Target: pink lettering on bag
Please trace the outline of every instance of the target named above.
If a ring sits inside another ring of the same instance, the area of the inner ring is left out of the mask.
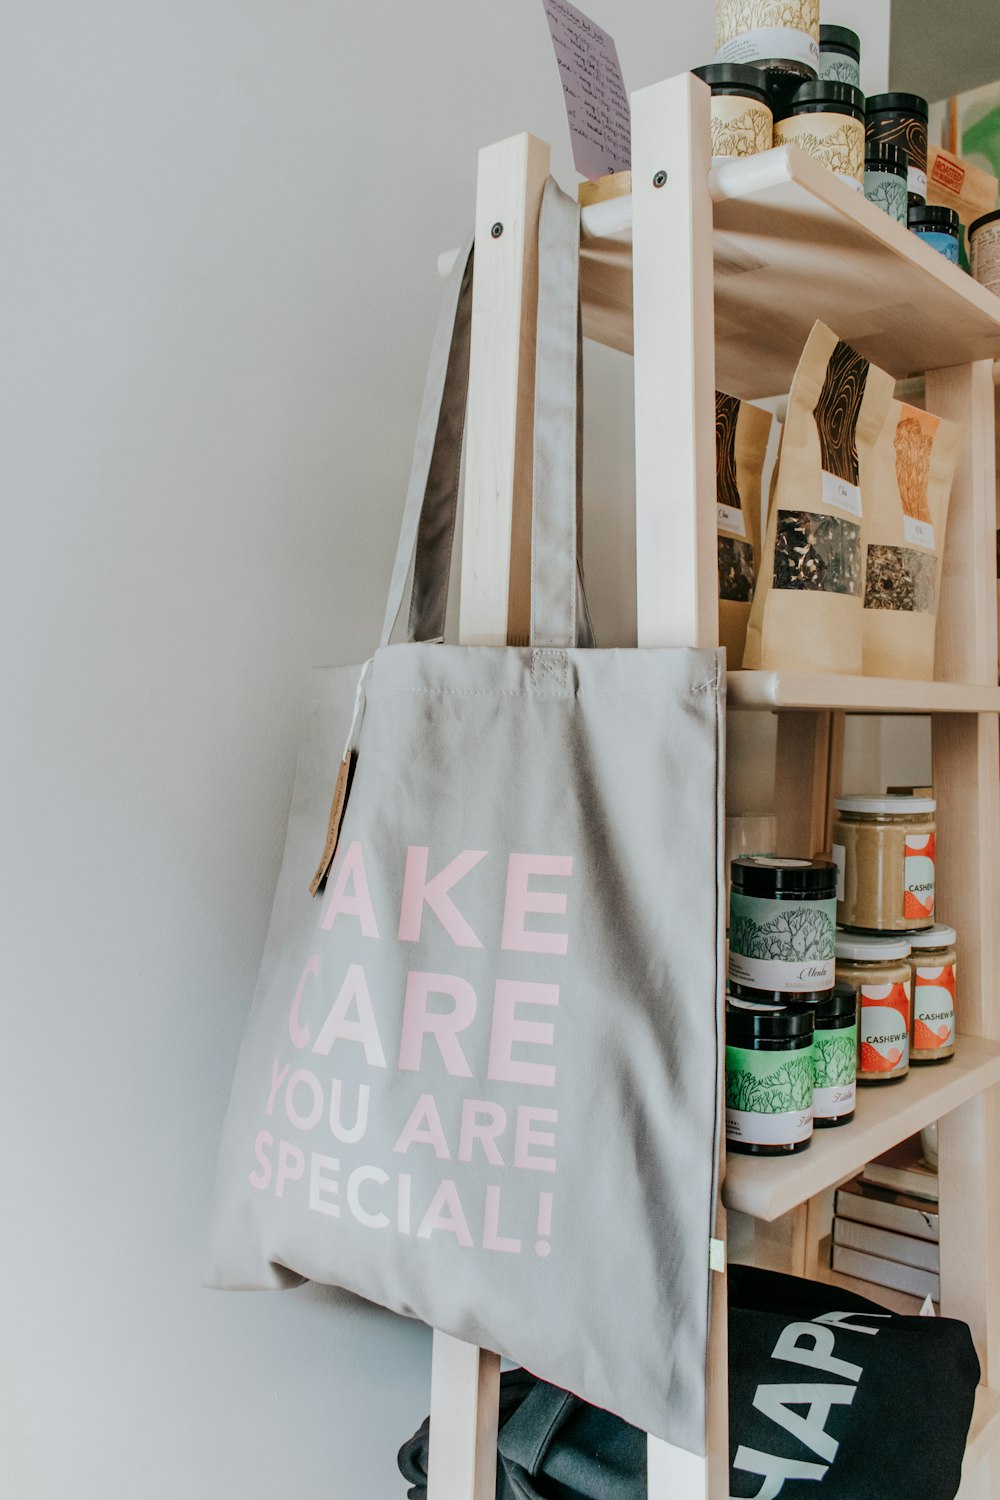
[[[269,1131],[263,1130],[256,1135],[254,1151],[259,1167],[249,1175],[250,1186],[258,1190],[265,1190],[270,1184],[272,1172],[270,1160],[265,1154],[265,1148],[272,1146],[274,1142],[274,1137]]]
[[[351,1172],[347,1185],[347,1197],[349,1211],[358,1223],[367,1228],[380,1229],[388,1227],[390,1223],[389,1216],[382,1212],[372,1213],[365,1210],[360,1201],[360,1188],[363,1183],[371,1181],[383,1186],[389,1181],[389,1174],[376,1166],[361,1166]]]
[[[289,1078],[285,1094],[285,1110],[287,1118],[295,1128],[304,1131],[311,1131],[318,1123],[323,1113],[323,1094],[321,1085],[315,1075],[306,1069],[299,1069]],[[304,1085],[310,1097],[308,1112],[303,1114],[297,1109],[296,1094]]]
[[[495,1184],[486,1188],[485,1202],[483,1244],[485,1250],[517,1254],[521,1254],[521,1239],[501,1236],[499,1232],[499,1220],[501,1201],[501,1188]]]
[[[330,1129],[335,1138],[346,1144],[355,1144],[363,1138],[367,1130],[371,1088],[368,1084],[358,1084],[358,1100],[354,1126],[348,1127],[344,1124],[342,1113],[342,1099],[343,1085],[341,1079],[335,1078],[331,1082],[329,1118]]]
[[[370,894],[362,847],[359,841],[355,840],[347,848],[338,869],[331,894],[320,924],[322,929],[329,931],[338,915],[357,916],[362,934],[366,937],[378,939],[379,933]],[[353,889],[348,891],[348,881]]]
[[[277,1093],[290,1070],[290,1064],[286,1063],[279,1073],[279,1060],[275,1058],[272,1064],[272,1078],[266,1113],[271,1116],[273,1112],[274,1103]]]
[[[567,893],[531,890],[528,883],[532,875],[554,876],[568,878],[572,875],[573,861],[571,856],[555,856],[524,854],[511,854],[509,858],[503,924],[502,949],[506,951],[566,955],[568,947],[568,934],[525,928],[525,920],[529,913],[565,915],[567,907]]]
[[[538,1131],[533,1128],[535,1122],[556,1123],[558,1118],[557,1110],[530,1106],[518,1106],[516,1119],[514,1163],[516,1167],[553,1173],[557,1167],[554,1157],[532,1155],[532,1147],[548,1148],[555,1151],[555,1134],[549,1131]]]
[[[289,1016],[289,1034],[294,1046],[300,1049],[308,1045],[311,1035],[309,1029],[300,1023],[299,1010],[306,985],[309,978],[319,976],[319,956],[314,954],[307,962],[294,996]]]
[[[337,1179],[340,1169],[340,1160],[320,1153],[311,1152],[309,1187],[309,1208],[331,1217],[340,1217],[340,1205],[329,1200],[339,1195],[339,1183]]]
[[[394,1152],[402,1154],[408,1151],[412,1144],[431,1144],[438,1159],[452,1159],[436,1103],[432,1095],[425,1094],[420,1097],[393,1148]]]
[[[427,880],[429,849],[425,846],[408,846],[398,934],[399,941],[416,942],[420,940],[424,904],[430,907],[455,944],[460,947],[482,948],[481,942],[447,893],[485,857],[488,851],[465,850],[448,864],[437,876]]]
[[[458,1040],[458,1034],[470,1026],[476,1014],[476,995],[471,983],[457,976],[412,971],[408,974],[404,1004],[399,1055],[399,1069],[407,1071],[420,1071],[422,1064],[423,1041],[426,1034],[434,1037],[448,1073],[456,1077],[472,1077],[472,1073]],[[432,994],[449,995],[454,1001],[454,1008],[448,1013],[428,1012],[428,997]]]
[[[433,1232],[440,1231],[454,1234],[459,1244],[468,1248],[473,1248],[473,1241],[463,1210],[456,1185],[453,1180],[445,1179],[439,1185],[417,1231],[417,1238],[429,1239]]]
[[[558,1005],[559,985],[519,980],[496,980],[489,1053],[488,1076],[491,1080],[537,1085],[552,1088],[555,1083],[555,1066],[513,1058],[514,1043],[552,1047],[554,1037],[554,1024],[521,1020],[515,1015],[518,1005]]]
[[[303,1177],[305,1168],[305,1160],[303,1151],[295,1144],[282,1140],[279,1144],[278,1162],[275,1180],[275,1196],[282,1199],[286,1181],[297,1181]]]
[[[458,1160],[471,1163],[474,1143],[478,1140],[488,1162],[495,1166],[504,1166],[503,1157],[496,1143],[498,1137],[507,1129],[507,1112],[498,1104],[492,1101],[468,1100],[463,1101]]]
[[[343,1040],[361,1043],[369,1066],[385,1068],[386,1062],[364,969],[361,964],[352,964],[348,968],[343,984],[312,1049],[313,1054],[328,1056],[336,1040]],[[349,1014],[354,1006],[355,1019]]]

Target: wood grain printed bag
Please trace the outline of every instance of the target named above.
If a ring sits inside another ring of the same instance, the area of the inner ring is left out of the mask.
[[[951,486],[963,434],[962,427],[893,399],[873,456],[875,480],[867,497],[865,525],[866,571],[863,620],[863,671],[868,675],[925,680],[933,678],[938,597]]]
[[[719,607],[719,644],[726,649],[729,668],[738,668],[742,661],[759,560],[762,474],[773,420],[772,413],[717,390],[716,395],[716,481]]]
[[[862,627],[864,588],[864,497],[870,491],[873,449],[885,421],[893,392],[892,379],[818,321],[811,331],[793,380],[784,428],[774,498],[770,508],[759,576],[750,615],[743,667],[860,674],[862,667]]]

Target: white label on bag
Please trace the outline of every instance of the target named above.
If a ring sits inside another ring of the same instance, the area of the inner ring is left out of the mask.
[[[822,500],[825,508],[833,507],[847,512],[859,518],[862,518],[862,504],[860,487],[822,470]]]
[[[747,534],[745,517],[741,509],[718,503],[717,508],[717,525],[719,530],[745,538]]]
[[[936,550],[934,529],[932,524],[917,519],[904,513],[903,524],[904,540],[911,545],[927,549],[932,551]]]

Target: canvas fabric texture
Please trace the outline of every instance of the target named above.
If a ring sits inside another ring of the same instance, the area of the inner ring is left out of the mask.
[[[238,1063],[220,1151],[208,1283],[227,1288],[290,1287],[306,1279],[329,1283],[508,1357],[586,1399],[696,1453],[704,1450],[710,1240],[717,1193],[722,970],[720,932],[724,679],[719,651],[580,649],[577,557],[578,209],[551,181],[541,211],[534,468],[531,644],[503,649],[432,644],[443,633],[468,363],[472,260],[464,252],[450,281],[434,346],[381,645],[369,664],[314,672],[285,850],[261,972]],[[318,897],[308,893],[346,743],[353,772],[334,860]],[[388,644],[412,566],[414,578],[406,643]],[[627,1320],[613,1292],[629,1286]]]
[[[968,1326],[955,1320],[894,1315],[874,1301],[834,1287],[756,1268],[733,1265],[729,1271],[730,1494],[733,1500],[780,1496],[781,1500],[884,1500],[888,1496],[913,1496],[923,1500],[951,1500],[957,1494],[980,1370]],[[646,1500],[646,1435],[607,1411],[599,1410],[519,1369],[502,1375],[496,1500]],[[430,1425],[427,1419],[398,1452],[399,1469],[408,1483],[407,1500],[426,1500]],[[934,1412],[933,1432],[922,1442],[913,1422],[914,1398],[921,1409]],[[664,1500],[689,1500],[679,1492]]]

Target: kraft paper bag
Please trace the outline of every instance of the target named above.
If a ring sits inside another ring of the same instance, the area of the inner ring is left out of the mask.
[[[693,1452],[703,1452],[710,1253],[717,1189],[722,976],[720,945],[724,676],[720,651],[576,648],[576,403],[579,209],[550,181],[541,216],[530,646],[497,648],[431,644],[443,631],[468,359],[471,268],[456,267],[434,349],[382,642],[369,666],[317,670],[299,761],[287,841],[261,973],[238,1064],[220,1152],[209,1281],[228,1288],[290,1287],[307,1278],[337,1286],[524,1364],[539,1375]],[[415,574],[407,644],[388,645],[412,560]],[[309,881],[322,848],[316,898]]]
[[[874,478],[865,521],[866,571],[863,623],[863,670],[868,675],[924,680],[933,679],[938,598],[951,487],[963,435],[963,428],[925,411],[893,400],[873,455]]]
[[[716,487],[719,601],[719,639],[732,669],[741,666],[748,622],[758,570],[761,505],[761,480],[773,419],[770,412],[716,390]]]
[[[865,576],[864,528],[866,499],[871,485],[870,460],[893,394],[893,380],[817,321],[810,334],[793,379],[783,432],[775,492],[769,514],[759,579],[750,614],[743,667],[860,674],[862,667],[862,622]]]

